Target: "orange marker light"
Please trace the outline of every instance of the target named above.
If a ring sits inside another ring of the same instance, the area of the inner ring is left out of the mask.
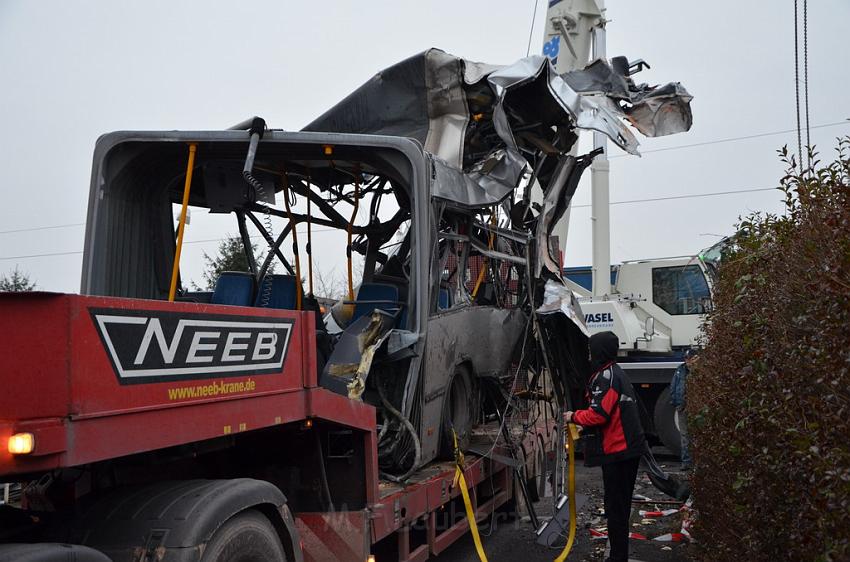
[[[12,435],[9,439],[8,444],[8,449],[9,453],[16,455],[28,454],[33,452],[35,440],[33,433],[23,432]]]
[[[333,146],[331,145],[323,145],[323,149],[324,155],[329,156],[333,155]]]

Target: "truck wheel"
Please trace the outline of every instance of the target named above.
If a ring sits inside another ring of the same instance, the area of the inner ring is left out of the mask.
[[[453,429],[457,436],[458,444],[461,451],[467,449],[470,443],[474,422],[476,418],[474,389],[470,373],[464,365],[458,365],[451,379],[444,398],[442,420],[442,431],[440,449],[440,456],[445,459],[453,459],[454,449]]]
[[[222,525],[215,533],[204,550],[202,562],[286,562],[287,559],[279,537],[269,520],[262,514],[254,510],[248,510],[233,517]]]
[[[664,445],[677,457],[681,457],[681,437],[678,426],[677,413],[676,409],[670,404],[670,387],[668,386],[659,395],[655,404],[654,413],[654,422],[657,434]]]

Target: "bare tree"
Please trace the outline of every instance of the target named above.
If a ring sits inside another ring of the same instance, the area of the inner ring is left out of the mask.
[[[348,281],[346,272],[340,274],[335,266],[329,270],[324,272],[319,268],[314,268],[314,291],[316,297],[334,300],[344,299],[348,297]],[[362,259],[355,259],[353,266],[353,283],[355,286],[359,285],[362,279],[364,270],[364,264]]]
[[[338,300],[344,297],[347,291],[347,284],[346,280],[337,274],[336,268],[333,268],[328,271],[324,272],[319,268],[314,268],[314,292],[316,297],[333,300]]]

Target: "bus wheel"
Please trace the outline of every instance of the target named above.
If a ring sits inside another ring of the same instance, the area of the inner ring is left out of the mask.
[[[676,409],[670,403],[670,389],[669,386],[661,392],[655,404],[654,413],[654,422],[657,434],[664,445],[677,457],[681,457],[681,437],[678,426],[677,413]]]
[[[527,479],[527,484],[530,500],[533,502],[537,502],[545,496],[546,472],[546,468],[545,451],[543,447],[543,440],[541,436],[537,435],[532,453],[532,467]]]
[[[444,399],[442,419],[442,430],[440,450],[440,457],[447,459],[453,458],[454,452],[454,445],[453,430],[457,434],[458,446],[462,451],[468,448],[471,438],[473,425],[476,418],[474,389],[470,373],[465,366],[459,365],[455,369],[448,386]]]
[[[287,558],[279,537],[269,520],[260,512],[253,510],[248,510],[238,514],[227,521],[217,530],[204,550],[202,562],[285,562]]]

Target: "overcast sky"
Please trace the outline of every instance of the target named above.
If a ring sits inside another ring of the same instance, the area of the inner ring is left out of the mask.
[[[440,1],[416,2],[400,0],[298,2],[294,1],[50,1],[0,0],[0,256],[0,274],[20,267],[45,290],[78,291],[93,147],[98,135],[114,130],[223,129],[251,115],[262,115],[271,127],[298,130],[382,68],[427,48],[436,47],[469,59],[505,65],[525,56],[535,0]],[[796,145],[795,132],[729,142],[713,141],[794,129],[795,125],[792,0],[703,2],[611,0],[608,5],[608,54],[646,59],[653,67],[636,78],[651,83],[681,81],[693,95],[694,126],[690,132],[660,139],[641,138],[642,159],[612,149],[611,201],[620,201],[775,187],[783,170],[774,151],[783,144]],[[779,192],[763,191],[729,195],[612,205],[612,257],[614,261],[695,253],[732,231],[738,217],[751,211],[781,211]],[[850,88],[850,69],[846,63],[846,42],[850,11],[848,0],[822,0],[809,7],[809,75],[811,126],[841,123],[812,129],[812,142],[831,157],[836,136],[850,133],[847,93]],[[590,263],[590,209],[574,209],[566,263],[574,265]],[[184,251],[184,279],[200,280],[203,251],[214,253],[216,241],[189,244]],[[193,218],[185,238],[189,242],[221,237],[220,225]],[[546,0],[539,2],[531,44],[533,54],[542,50]],[[589,204],[589,185],[581,186],[575,205]],[[341,252],[319,263],[326,271],[336,266]],[[7,231],[73,225],[18,233]]]

